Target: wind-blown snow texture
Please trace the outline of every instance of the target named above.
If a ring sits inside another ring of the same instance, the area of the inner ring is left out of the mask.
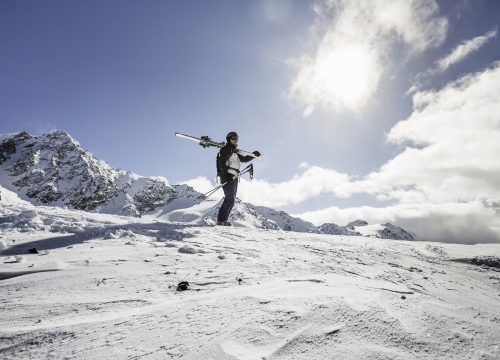
[[[160,222],[148,217],[137,218],[34,205],[16,198],[14,193],[4,192],[0,214],[0,304],[0,359],[13,359],[259,359],[498,359],[500,355],[500,299],[499,244],[469,245],[444,244],[237,227],[231,228]],[[177,291],[177,283],[189,281],[189,291]]]
[[[202,195],[187,185],[168,185],[165,179],[140,176],[131,172],[113,168],[108,164],[83,149],[79,143],[64,131],[56,131],[34,137],[26,132],[0,136],[0,185],[18,194],[23,199],[37,205],[67,206],[74,209],[113,214],[135,216],[151,215],[172,221],[214,225],[219,204],[212,201],[197,205],[197,197]],[[238,201],[230,220],[238,226],[267,229],[281,229],[289,231],[338,234],[337,230],[332,232],[337,224],[327,224],[318,228],[311,223],[291,216],[285,212]],[[367,233],[346,229],[344,235],[363,235],[383,238],[413,240],[413,236],[401,228],[390,224],[382,226],[375,225],[378,229]],[[359,220],[348,225],[364,225]]]

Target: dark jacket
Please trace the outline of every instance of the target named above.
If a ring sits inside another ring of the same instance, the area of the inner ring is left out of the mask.
[[[217,159],[217,174],[221,179],[223,181],[227,180],[228,178],[233,176],[228,172],[228,167],[226,163],[233,153],[237,151],[237,146],[228,143],[223,147],[221,148],[218,154]],[[249,162],[255,158],[249,155],[245,156],[237,154],[241,162]]]

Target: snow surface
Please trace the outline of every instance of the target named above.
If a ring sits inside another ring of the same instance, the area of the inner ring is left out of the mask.
[[[359,236],[345,236],[243,227],[214,227],[195,223],[205,211],[203,207],[191,209],[193,223],[169,223],[149,217],[138,218],[32,205],[14,199],[0,201],[0,359],[13,359],[292,359],[500,359],[500,269],[467,263],[472,257],[499,256],[500,244],[466,245],[390,240]],[[180,281],[190,282],[188,291],[176,291]],[[29,253],[27,249],[36,249],[38,253]]]

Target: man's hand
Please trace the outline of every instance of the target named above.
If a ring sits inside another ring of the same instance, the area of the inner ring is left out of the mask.
[[[260,157],[261,155],[262,154],[258,151],[253,151],[255,152],[251,153],[257,157]]]

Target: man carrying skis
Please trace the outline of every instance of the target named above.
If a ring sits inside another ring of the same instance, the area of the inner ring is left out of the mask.
[[[226,145],[220,149],[217,158],[217,175],[220,177],[221,183],[228,182],[223,186],[224,196],[224,200],[218,212],[217,225],[228,226],[232,225],[227,221],[232,208],[235,202],[238,184],[238,178],[232,179],[240,173],[240,162],[250,162],[254,157],[250,156],[244,156],[237,153],[238,136],[236,132],[229,132],[226,137]],[[261,154],[257,150],[252,153],[258,158]]]

